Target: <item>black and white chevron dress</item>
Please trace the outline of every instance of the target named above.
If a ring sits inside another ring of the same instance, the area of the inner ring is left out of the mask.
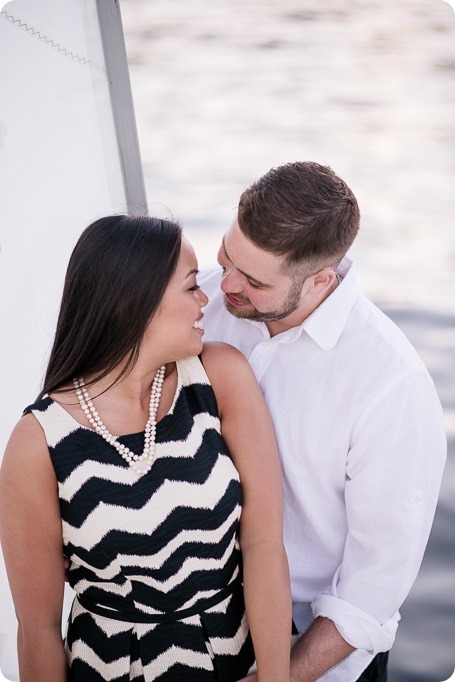
[[[255,659],[245,614],[241,584],[241,562],[237,536],[241,504],[240,479],[221,436],[215,396],[199,358],[193,357],[177,362],[178,383],[173,405],[157,426],[156,459],[150,472],[139,478],[113,448],[94,431],[77,423],[59,404],[47,396],[25,410],[33,413],[43,428],[58,481],[62,521],[63,551],[70,561],[69,582],[77,594],[70,616],[66,641],[70,680],[97,681],[101,680],[130,681],[231,682],[245,676]],[[120,440],[135,452],[142,452],[144,433],[122,436]]]

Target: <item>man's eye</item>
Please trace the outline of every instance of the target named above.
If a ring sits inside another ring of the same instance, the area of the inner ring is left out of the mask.
[[[247,280],[249,285],[250,286],[255,289],[259,289],[262,288],[262,285],[256,283],[249,280]]]

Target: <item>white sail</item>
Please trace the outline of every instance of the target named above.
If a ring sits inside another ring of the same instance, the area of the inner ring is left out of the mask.
[[[74,243],[85,226],[102,215],[125,211],[128,207],[123,156],[119,154],[118,137],[99,24],[96,0],[16,0],[0,5],[0,298],[0,370],[2,393],[0,437],[0,453],[4,451],[8,436],[25,406],[33,401],[39,390],[53,334],[66,265]],[[16,654],[16,622],[2,559],[0,555],[0,670],[9,679],[18,680]]]

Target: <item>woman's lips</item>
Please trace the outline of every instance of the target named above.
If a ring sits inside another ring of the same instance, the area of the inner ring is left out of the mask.
[[[202,321],[203,315],[201,315],[201,317],[196,320],[193,325],[193,328],[202,335],[204,334],[204,331]]]

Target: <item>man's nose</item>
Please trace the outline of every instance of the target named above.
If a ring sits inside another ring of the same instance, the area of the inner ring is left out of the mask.
[[[240,293],[243,289],[243,284],[241,278],[242,276],[233,268],[226,268],[222,276],[221,289],[224,293]]]

